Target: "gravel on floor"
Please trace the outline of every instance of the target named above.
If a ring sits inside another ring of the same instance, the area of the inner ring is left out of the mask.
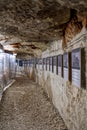
[[[0,130],[67,130],[67,129],[61,117],[58,112],[54,107],[50,101],[47,97],[45,92],[44,91],[42,87],[31,81],[27,78],[23,78],[25,77],[21,78],[17,78],[15,83],[9,88],[4,92],[1,103],[0,104]]]

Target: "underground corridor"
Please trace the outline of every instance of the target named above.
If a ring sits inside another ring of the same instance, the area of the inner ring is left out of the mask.
[[[2,98],[2,101],[0,105],[0,130],[37,130],[67,130],[67,129],[60,115],[56,109],[55,110],[52,104],[47,97],[46,93],[43,90],[43,89],[34,82],[30,81],[27,77],[19,77],[21,78],[17,78],[15,83],[5,92]]]
[[[87,0],[37,0],[0,0],[0,130],[87,130]]]

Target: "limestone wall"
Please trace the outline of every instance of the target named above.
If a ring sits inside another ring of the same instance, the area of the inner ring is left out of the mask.
[[[45,90],[47,93],[49,97],[52,101],[55,107],[57,108],[65,122],[69,130],[87,130],[87,33],[85,29],[84,31],[84,27],[82,31],[82,32],[73,39],[63,51],[62,48],[62,42],[60,41],[55,41],[52,45],[51,49],[44,52],[42,56],[43,58],[46,57],[55,55],[62,54],[65,52],[71,51],[76,48],[80,47],[83,48],[84,46],[85,50],[85,57],[84,56],[81,58],[85,58],[85,62],[85,63],[82,64],[86,64],[85,72],[86,83],[86,87],[85,89],[79,88],[73,85],[72,84],[71,82],[67,81],[65,81],[65,79],[49,71],[48,71],[41,69],[37,64],[36,75],[36,82],[41,85],[42,85]],[[57,43],[60,42],[60,44]]]

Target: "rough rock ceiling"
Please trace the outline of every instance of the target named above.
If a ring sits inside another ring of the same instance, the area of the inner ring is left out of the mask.
[[[71,18],[71,9],[75,9],[79,14],[79,12],[83,15],[87,16],[87,0],[42,0],[0,0],[0,41],[3,46],[4,46],[5,50],[17,52],[20,56],[21,54],[25,55],[27,54],[30,56],[37,56],[49,46],[49,41],[57,40],[62,38],[63,36],[64,30],[66,26],[67,22],[69,22]]]

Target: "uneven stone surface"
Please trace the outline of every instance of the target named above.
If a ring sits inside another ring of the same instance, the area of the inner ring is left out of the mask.
[[[62,31],[65,26],[63,25],[69,20],[70,16],[70,9],[69,9],[66,7],[61,6],[59,3],[53,0],[49,1],[49,0],[44,1],[44,0],[7,0],[1,0],[0,3],[0,27],[1,25],[0,31],[6,34],[7,34],[20,37],[24,40],[24,39],[27,41],[46,41],[58,39],[58,37],[61,37],[62,35]]]
[[[33,82],[28,79],[24,78],[18,78],[15,84],[6,91],[3,96],[2,100],[0,104],[0,130],[37,130],[67,130],[66,125],[65,127],[64,123],[59,114],[55,109],[47,97],[47,96],[41,87],[37,85]]]
[[[73,10],[75,10],[77,14],[79,14],[87,20],[87,0],[79,0],[81,1],[75,0],[0,0],[0,34],[2,34],[3,36],[0,35],[0,45],[1,43],[4,47],[4,50],[9,51],[16,53],[18,53],[18,57],[20,57],[21,59],[22,56],[28,59],[29,58],[32,56],[37,56],[41,55],[43,51],[47,49],[49,45],[48,43],[51,41],[58,40],[62,39],[65,33],[65,41],[63,42],[66,42],[72,39],[73,37],[74,36],[80,32],[83,25],[82,22],[83,20],[78,21],[78,19],[74,17],[74,22],[72,19]],[[68,27],[68,29],[65,28]]]

